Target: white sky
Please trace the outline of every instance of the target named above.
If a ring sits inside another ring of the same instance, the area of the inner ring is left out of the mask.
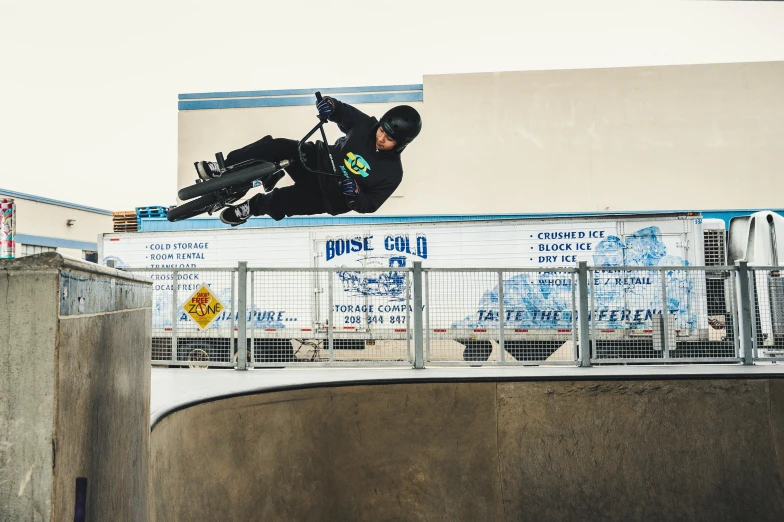
[[[390,1],[138,0],[122,4],[103,0],[0,0],[0,187],[112,210],[128,210],[138,206],[174,204],[176,191],[177,101],[178,93],[286,88],[313,88],[418,83],[428,74],[514,70],[784,60],[784,2],[740,2],[484,0],[480,2],[411,0]],[[205,160],[215,151],[205,151]]]

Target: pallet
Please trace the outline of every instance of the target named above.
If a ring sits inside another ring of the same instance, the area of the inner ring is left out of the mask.
[[[164,218],[167,216],[168,212],[171,207],[153,206],[147,207],[136,207],[136,215],[137,219],[144,218],[153,218],[157,217]]]
[[[115,223],[113,227],[113,232],[138,232],[138,227],[135,222],[132,224],[121,224]]]
[[[118,211],[116,212],[112,212],[113,224],[113,232],[138,232],[138,221],[136,211]]]

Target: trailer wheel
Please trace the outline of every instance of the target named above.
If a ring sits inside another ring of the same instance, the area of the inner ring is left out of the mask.
[[[252,356],[250,349],[246,349],[246,362],[249,366],[253,363]],[[238,362],[238,353],[236,350],[233,356],[233,361],[236,365]]]
[[[487,361],[493,350],[492,342],[488,341],[459,340],[459,342],[464,345],[463,360],[469,362],[482,362]]]
[[[186,359],[190,362],[209,362],[209,354],[203,349],[196,348],[190,350]],[[207,369],[209,365],[189,364],[189,368],[194,369]]]

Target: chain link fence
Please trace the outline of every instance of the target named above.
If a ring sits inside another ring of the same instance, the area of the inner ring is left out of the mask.
[[[552,364],[575,363],[577,342],[576,311],[576,269],[555,269],[546,271],[513,269],[501,270],[469,269],[426,269],[424,275],[426,362],[436,364]]]
[[[590,270],[590,316],[594,361],[598,363],[616,359],[623,362],[699,362],[739,360],[737,338],[735,331],[735,286],[734,269],[730,267],[615,267]]]
[[[135,273],[153,279],[152,344],[152,361],[154,365],[189,366],[195,368],[214,366],[232,367],[237,319],[236,293],[237,269],[130,269]]]
[[[587,267],[540,269],[423,268],[417,263],[414,267],[366,268],[248,268],[244,262],[234,269],[132,269],[154,281],[152,361],[154,365],[237,368],[302,365],[423,366],[640,364],[774,362],[784,359],[784,267],[748,267],[742,262],[735,266],[617,267]]]
[[[409,269],[354,268],[350,269],[255,269],[249,269],[250,277],[250,337],[248,359],[252,366],[277,366],[298,363],[325,364],[373,363],[394,364],[409,364],[411,360],[411,311],[412,287]]]
[[[779,361],[784,360],[784,267],[755,267],[750,269],[750,286],[749,290],[752,314],[754,318],[752,325],[752,340],[756,359],[762,361]]]

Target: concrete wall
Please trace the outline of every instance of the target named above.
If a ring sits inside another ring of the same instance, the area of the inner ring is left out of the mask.
[[[444,75],[424,76],[424,102],[416,105],[425,118],[422,135],[404,154],[405,177],[400,189],[377,213],[384,214],[563,212],[779,208],[784,187],[784,142],[780,138],[784,133],[784,62],[747,63]],[[212,158],[215,151],[228,151],[267,134],[298,138],[314,124],[313,107],[279,107],[269,108],[179,111],[178,188],[193,183],[193,161]],[[384,104],[368,104],[361,109],[379,117],[388,106]]]
[[[0,340],[0,471],[0,512],[3,520],[73,520],[76,477],[88,477],[87,520],[148,520],[149,412],[151,321],[151,282],[127,274],[51,253],[21,259],[0,261]]]
[[[153,520],[161,521],[216,520],[578,520],[780,520],[784,518],[784,381],[763,379],[711,380],[395,384],[295,390],[226,399],[190,407],[167,416],[152,429]]]
[[[426,78],[424,98],[429,118],[427,135],[421,146],[432,159],[420,185],[408,195],[411,207],[422,208],[432,202],[430,195],[448,185],[450,197],[435,203],[438,211],[488,212],[512,212],[756,208],[780,205],[784,182],[784,142],[776,137],[784,134],[784,62],[748,64],[731,64],[437,76]]]
[[[57,342],[57,322],[59,299],[59,285],[57,267],[53,266],[22,272],[7,273],[8,261],[0,261],[0,302],[7,303],[0,313],[0,352],[2,359],[0,366],[0,472],[4,478],[0,482],[0,512],[19,520],[49,521],[51,514],[52,473],[53,463],[53,428],[55,404],[56,359],[53,352]]]

